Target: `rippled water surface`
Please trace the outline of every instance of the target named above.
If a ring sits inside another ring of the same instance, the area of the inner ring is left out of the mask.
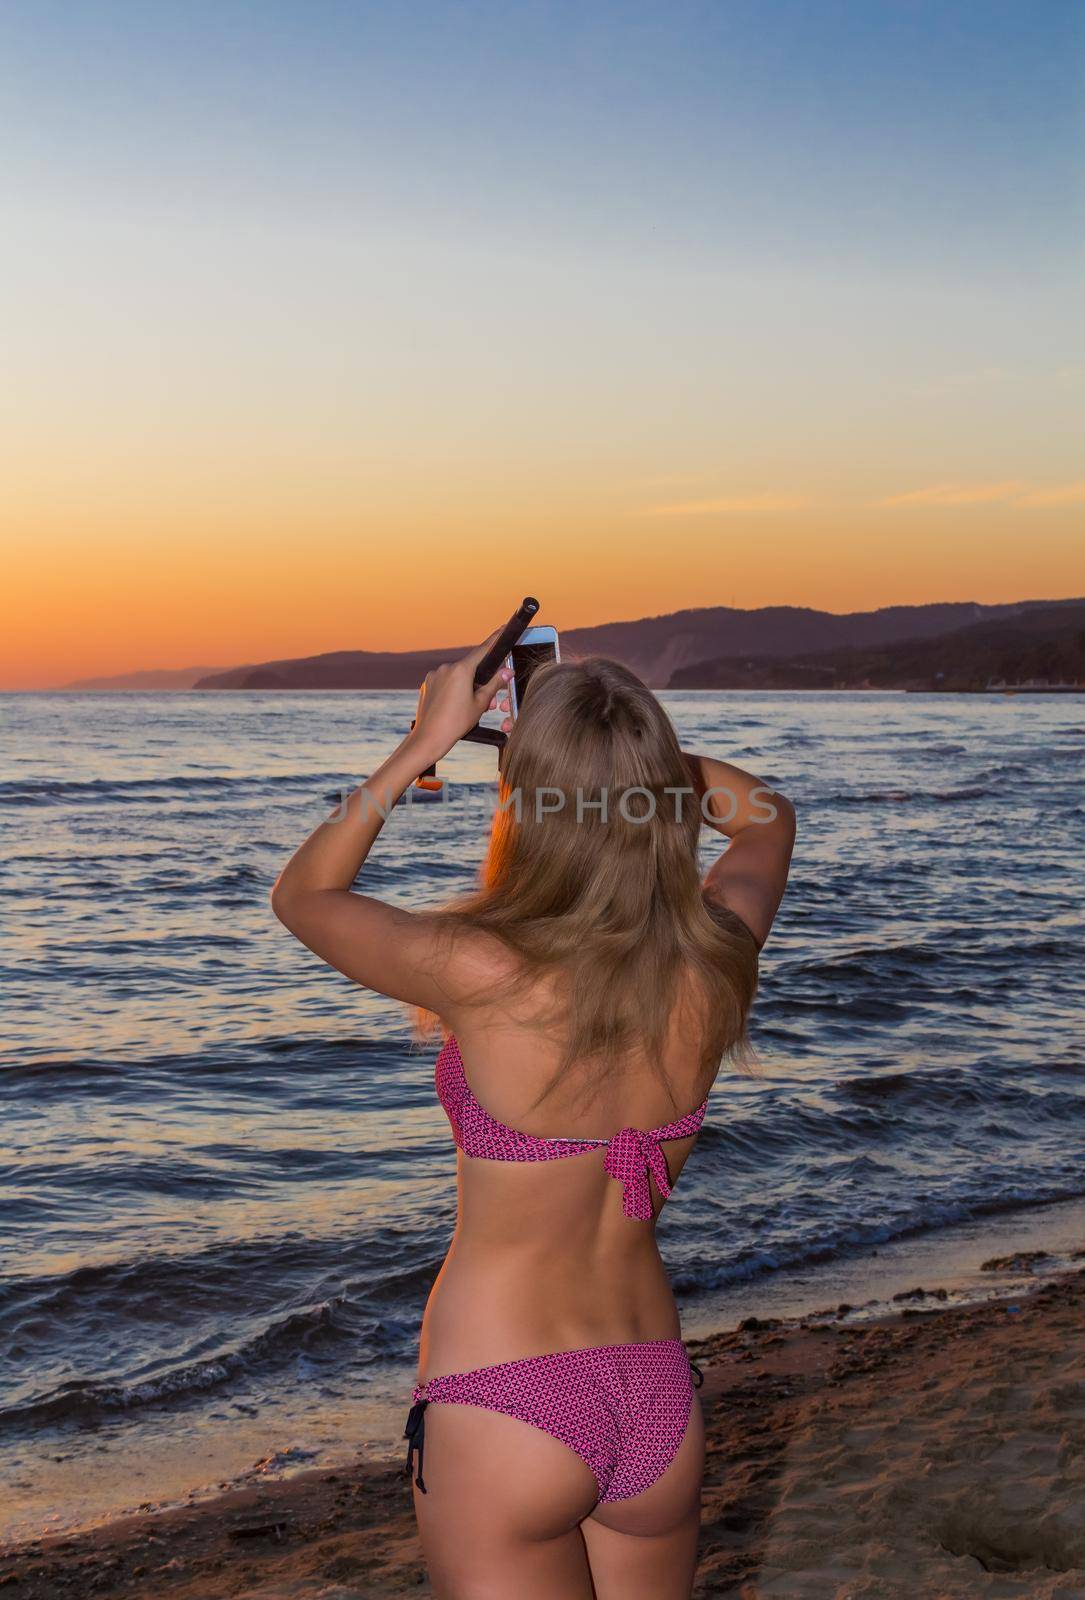
[[[267,894],[280,866],[341,790],[366,774],[409,722],[413,696],[402,694],[4,696],[0,797],[6,1038],[0,1082],[6,1138],[0,1193],[0,1483],[41,1503],[43,1459],[81,1469],[89,1455],[183,1448],[232,1435],[271,1448],[308,1423],[320,1450],[346,1442],[367,1396],[400,1404],[423,1305],[453,1226],[453,1146],[432,1090],[432,1053],[412,1048],[405,1013],[323,968],[272,919]],[[754,1029],[760,1075],[720,1077],[698,1147],[658,1228],[679,1299],[995,1210],[1085,1193],[1081,1020],[1084,707],[1072,698],[689,694],[665,697],[685,742],[752,766],[795,798],[801,827],[792,885],[766,955]],[[493,752],[465,746],[444,765],[455,799],[395,815],[365,872],[373,891],[410,906],[434,902],[468,886],[482,855]]]

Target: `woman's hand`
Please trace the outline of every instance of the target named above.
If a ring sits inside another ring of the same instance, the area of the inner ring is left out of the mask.
[[[421,689],[414,731],[415,742],[423,747],[431,762],[439,760],[477,723],[486,710],[498,708],[497,693],[506,687],[512,675],[510,670],[503,664],[488,682],[476,689],[474,685],[475,670],[498,636],[496,630],[483,643],[457,661],[441,665],[427,675]]]

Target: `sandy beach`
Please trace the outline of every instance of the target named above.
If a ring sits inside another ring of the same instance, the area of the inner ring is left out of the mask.
[[[849,1322],[848,1308],[795,1321],[746,1319],[739,1328],[687,1343],[706,1374],[702,1395],[708,1428],[701,1556],[696,1595],[847,1600],[981,1597],[1015,1600],[1085,1600],[1085,1265],[1085,1251],[1077,1251],[1071,1270],[1038,1279],[1025,1293],[980,1305],[952,1307],[942,1287],[902,1290],[885,1316],[864,1324]],[[14,1600],[51,1600],[64,1595],[112,1600],[369,1600],[430,1593],[414,1529],[408,1484],[399,1466],[368,1463],[344,1472],[317,1471],[174,1510],[125,1518],[95,1528],[7,1548],[0,1556],[0,1588]]]

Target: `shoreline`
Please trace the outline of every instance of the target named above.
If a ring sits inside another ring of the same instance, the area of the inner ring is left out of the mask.
[[[1017,1254],[989,1274],[999,1298],[954,1303],[948,1284],[903,1285],[877,1317],[855,1320],[862,1306],[829,1307],[792,1318],[758,1316],[684,1340],[703,1369],[707,1443],[700,1568],[695,1595],[852,1597],[994,1595],[1032,1600],[1085,1595],[1085,1236],[1065,1256]],[[385,1464],[364,1459],[342,1468],[315,1467],[279,1481],[254,1483],[164,1510],[148,1510],[0,1547],[0,1587],[15,1600],[52,1600],[64,1594],[110,1600],[372,1600],[430,1592],[416,1538],[409,1486],[398,1458]]]
[[[122,1417],[108,1419],[89,1431],[38,1439],[32,1466],[29,1445],[3,1474],[4,1493],[0,1500],[0,1548],[37,1537],[72,1536],[138,1514],[154,1514],[211,1503],[225,1494],[295,1481],[308,1473],[353,1471],[364,1464],[382,1467],[399,1456],[402,1427],[414,1378],[413,1364],[403,1360],[376,1368],[358,1396],[322,1406],[320,1400],[282,1412],[277,1392],[232,1422],[192,1434],[183,1414],[175,1426],[169,1404],[152,1413],[131,1437]],[[753,1317],[798,1323],[826,1321],[857,1326],[894,1314],[896,1294],[922,1284],[939,1286],[940,1305],[967,1306],[1028,1291],[1039,1278],[1072,1266],[1073,1250],[1085,1241],[1085,1196],[957,1222],[816,1262],[780,1265],[681,1300],[682,1335],[690,1346]],[[1020,1271],[984,1272],[983,1263],[994,1257],[1035,1257],[1040,1250],[1044,1259],[1030,1259]]]
[[[684,1337],[704,1337],[753,1315],[797,1320],[844,1301],[851,1303],[850,1321],[870,1321],[891,1310],[895,1293],[914,1284],[936,1281],[948,1290],[948,1304],[966,1306],[1024,1291],[1035,1282],[1035,1269],[992,1275],[983,1265],[992,1258],[1045,1252],[1051,1261],[1044,1271],[1058,1271],[1085,1241],[1085,1196],[1023,1204],[895,1236],[851,1253],[833,1253],[820,1262],[789,1263],[717,1286],[684,1300],[681,1311]]]

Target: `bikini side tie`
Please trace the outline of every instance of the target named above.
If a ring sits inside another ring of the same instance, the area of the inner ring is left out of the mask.
[[[414,1482],[422,1493],[428,1492],[422,1478],[424,1447],[424,1411],[429,1402],[425,1397],[416,1400],[410,1410],[403,1436],[411,1441],[408,1446],[406,1461],[406,1476],[411,1475],[414,1454],[417,1450],[418,1468]]]

